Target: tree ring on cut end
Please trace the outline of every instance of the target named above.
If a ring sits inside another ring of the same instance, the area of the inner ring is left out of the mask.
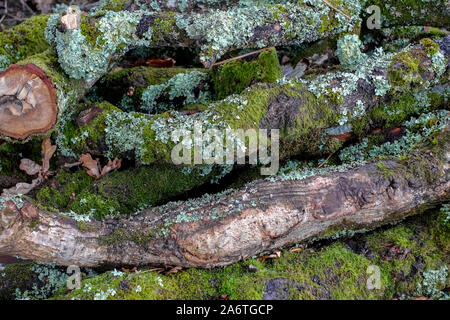
[[[32,135],[46,133],[56,124],[58,109],[56,102],[56,91],[51,80],[40,68],[33,64],[29,64],[24,66],[12,65],[0,74],[0,134],[13,139],[22,140],[26,139]]]

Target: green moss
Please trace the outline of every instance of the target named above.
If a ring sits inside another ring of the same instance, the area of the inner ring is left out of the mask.
[[[35,274],[32,270],[33,263],[28,263],[24,264],[11,264],[6,266],[4,270],[0,271],[0,300],[13,300],[16,298],[15,293],[16,288],[20,288],[22,290],[27,287],[31,287],[33,283],[37,283],[38,281]]]
[[[241,93],[246,88],[255,83],[260,82],[274,83],[278,79],[282,77],[280,66],[275,48],[271,48],[269,51],[265,51],[260,54],[257,59],[249,62],[241,60],[233,61],[221,66],[217,67],[214,73],[213,78],[214,86],[216,93],[218,99],[222,99],[229,95],[236,93]]]
[[[30,223],[29,226],[31,229],[35,229],[39,224],[40,222],[40,218],[38,217],[34,218],[33,219]]]
[[[93,47],[97,45],[97,44],[101,44],[101,42],[97,43],[97,41],[101,39],[101,33],[98,29],[96,25],[97,21],[95,18],[88,16],[82,16],[81,19],[81,24],[80,26],[81,34],[86,37],[86,39]]]
[[[381,12],[383,19],[383,25],[387,26],[394,25],[429,25],[431,20],[435,26],[446,26],[450,24],[450,19],[444,8],[446,8],[446,0],[438,0],[431,2],[428,0],[391,0],[387,1],[383,0],[374,0],[367,3],[371,5],[376,5],[381,8]]]
[[[156,42],[162,40],[167,36],[168,36],[170,32],[176,28],[176,13],[174,12],[165,12],[157,17],[154,22],[153,25],[153,30],[152,41]]]
[[[80,194],[74,202],[70,204],[70,209],[78,214],[85,215],[90,215],[97,219],[101,219],[109,215],[113,215],[118,213],[120,206],[118,202],[109,198],[103,197],[97,194],[94,194],[88,191],[85,191]]]
[[[439,215],[437,220],[436,223],[436,227],[434,231],[434,235],[436,239],[440,242],[445,251],[449,251],[450,249],[450,205],[448,204],[444,204],[440,209]]]
[[[215,175],[214,170],[211,174],[203,176],[195,172],[187,175],[182,172],[182,168],[168,165],[155,165],[120,171],[113,172],[95,182],[95,184],[78,194],[75,200],[68,208],[80,214],[88,214],[92,213],[96,218],[100,218],[107,214],[116,213],[127,214],[132,213],[144,206],[160,204],[197,186],[207,182]]]
[[[410,40],[415,41],[419,40],[423,38],[441,38],[446,36],[445,32],[438,28],[431,27],[407,26],[398,26],[388,30],[392,39],[406,39]]]
[[[42,188],[36,195],[36,199],[39,205],[46,208],[53,209],[62,210],[68,207],[74,197],[83,191],[88,186],[91,184],[93,179],[86,174],[84,170],[80,170],[74,173],[63,172],[57,175],[53,186],[47,186]]]
[[[178,74],[184,73],[200,69],[188,69],[180,67],[166,68],[157,68],[141,66],[126,69],[116,69],[101,79],[97,85],[98,94],[104,99],[126,111],[135,111],[140,110],[142,95],[147,87],[154,85],[159,85],[165,83]],[[128,94],[128,90],[132,87],[134,90],[134,94],[130,97]],[[124,96],[132,104],[128,106],[124,105]]]
[[[20,60],[48,49],[49,45],[45,39],[44,32],[49,16],[47,15],[38,15],[30,18],[18,25],[4,31],[0,32],[0,56],[5,56],[8,60],[9,64],[13,64]],[[2,66],[0,61],[0,70],[7,67],[7,64]]]
[[[19,169],[21,159],[26,158],[33,160],[37,163],[41,163],[41,142],[37,139],[24,144],[9,143],[5,143],[0,146],[0,176],[15,176],[19,177],[24,176],[24,179],[26,179],[23,171]]]
[[[376,167],[380,173],[382,173],[386,180],[389,180],[396,175],[399,174],[399,173],[395,171],[395,169],[388,167],[385,163],[381,162],[376,163]]]
[[[425,50],[430,57],[439,52],[439,45],[435,42],[432,40],[428,38],[424,38],[426,39],[422,39],[420,42],[425,49]]]
[[[396,90],[402,89],[402,90],[406,91],[406,89],[416,85],[421,82],[422,78],[420,76],[419,72],[419,68],[420,60],[410,52],[401,52],[393,57],[391,65],[388,70],[388,75],[390,83],[396,87]]]
[[[109,0],[102,6],[102,10],[110,11],[114,11],[116,12],[124,10],[127,2],[127,0]]]
[[[90,149],[88,148],[101,150],[101,146],[104,142],[105,137],[106,121],[108,114],[115,112],[119,112],[122,110],[107,102],[99,102],[95,103],[80,104],[74,107],[75,110],[78,110],[72,120],[67,122],[64,126],[63,130],[65,139],[67,141],[67,145],[72,150],[80,154]],[[90,108],[99,109],[98,113],[93,120],[86,124],[81,126],[74,119],[82,112]]]

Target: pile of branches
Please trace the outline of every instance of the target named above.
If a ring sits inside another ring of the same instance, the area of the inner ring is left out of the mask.
[[[0,199],[0,253],[66,265],[93,266],[112,265],[170,265],[207,268],[227,265],[265,251],[293,245],[306,240],[330,237],[348,230],[366,230],[401,219],[448,200],[450,192],[450,145],[448,119],[448,65],[450,38],[442,27],[448,26],[449,16],[445,1],[439,1],[431,8],[423,1],[417,1],[417,8],[400,7],[395,0],[380,7],[383,24],[381,30],[366,30],[366,2],[354,0],[338,5],[331,1],[285,1],[280,4],[254,2],[253,6],[240,7],[240,1],[205,3],[192,0],[182,6],[166,1],[104,1],[87,12],[71,6],[63,12],[31,18],[20,25],[3,31],[1,37],[0,66],[5,69],[0,75],[0,148],[30,151],[38,141],[42,160],[23,158],[16,166],[30,177],[11,186],[4,185]],[[177,166],[172,162],[170,133],[177,129],[191,129],[198,120],[210,129],[278,129],[280,133],[280,159],[285,165],[275,177],[255,177],[237,188],[184,201],[167,202],[199,190],[206,194],[211,187],[208,181],[221,179],[225,172],[238,175],[247,168],[232,166]],[[173,189],[148,190],[147,194],[156,193],[158,200],[140,203],[140,208],[129,207],[133,212],[95,217],[68,210],[46,206],[38,194],[44,188],[57,188],[58,174],[83,170],[93,179],[92,193],[113,173],[126,172],[112,188],[120,189],[139,170],[149,172],[151,178],[167,174],[167,180],[189,176],[191,182],[175,187],[174,181],[165,181]],[[179,68],[179,60],[188,62]]]

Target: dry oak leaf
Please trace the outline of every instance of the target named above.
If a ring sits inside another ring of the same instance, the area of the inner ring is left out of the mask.
[[[113,161],[108,161],[107,165],[103,168],[101,172],[101,176],[105,175],[110,172],[115,170],[120,169],[121,165],[122,159],[115,158]]]
[[[41,169],[41,165],[40,165],[29,159],[25,159],[27,158],[23,159],[22,158],[19,168],[27,173],[27,175],[33,176],[39,173]]]
[[[49,171],[50,167],[50,160],[54,154],[56,150],[57,146],[56,145],[52,145],[51,142],[50,138],[45,138],[42,144],[42,163],[43,161],[42,170],[44,175]]]
[[[39,216],[39,211],[35,206],[30,203],[28,203],[23,206],[20,212],[21,212],[22,216],[27,217],[25,218],[33,219]]]
[[[1,197],[5,197],[17,195],[21,194],[22,195],[26,195],[38,185],[42,182],[42,179],[38,178],[33,180],[31,184],[27,183],[19,183],[17,184],[13,187],[9,189],[4,189],[1,195]]]
[[[96,179],[101,178],[100,167],[98,159],[94,160],[90,154],[84,154],[80,157],[79,161],[82,162],[83,167],[87,168],[88,169],[87,174],[92,177]]]
[[[117,158],[113,160],[108,161],[107,165],[102,169],[100,165],[98,158],[94,160],[90,154],[83,154],[80,158],[79,160],[82,164],[84,167],[88,169],[87,174],[94,178],[94,179],[98,179],[103,176],[112,171],[120,168],[122,160]]]

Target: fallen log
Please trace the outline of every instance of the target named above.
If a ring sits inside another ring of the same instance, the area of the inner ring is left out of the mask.
[[[436,136],[433,143],[419,147],[407,157],[400,159],[387,159],[346,170],[342,168],[300,180],[267,181],[263,180],[250,184],[238,191],[231,191],[214,196],[207,195],[200,199],[168,204],[161,207],[145,209],[133,216],[102,221],[83,221],[82,226],[74,219],[40,210],[28,201],[18,197],[1,200],[0,253],[68,265],[90,266],[111,265],[131,265],[135,266],[158,264],[208,268],[227,265],[267,250],[295,244],[309,239],[333,236],[338,232],[371,228],[404,218],[432,205],[450,199],[450,134],[448,126]]]
[[[351,22],[340,13],[330,9],[328,5],[321,1],[315,1],[310,3],[295,3],[255,5],[250,7],[233,6],[224,10],[209,10],[204,12],[179,14],[173,11],[138,10],[134,11],[93,11],[92,15],[83,17],[79,11],[69,12],[58,21],[58,16],[52,18],[47,29],[47,38],[56,48],[61,66],[72,78],[92,81],[106,74],[115,63],[130,49],[138,47],[180,47],[201,48],[200,60],[208,69],[223,55],[233,50],[245,48],[259,48],[307,43],[345,32],[357,32],[356,22],[359,14],[359,7],[342,3],[343,10],[356,21]]]
[[[299,154],[315,156],[328,155],[336,151],[352,136],[363,137],[375,128],[396,126],[409,117],[420,113],[428,107],[437,108],[443,103],[448,95],[448,85],[438,86],[447,67],[446,59],[441,51],[435,51],[436,57],[442,58],[443,66],[433,69],[432,56],[427,55],[425,46],[417,45],[397,54],[384,54],[372,56],[365,61],[356,73],[340,72],[331,72],[308,81],[302,80],[282,81],[276,84],[255,84],[240,94],[212,103],[193,114],[182,114],[178,112],[169,111],[159,115],[128,114],[115,110],[106,111],[103,115],[104,120],[97,131],[89,124],[82,126],[71,136],[66,137],[65,149],[72,149],[79,153],[95,149],[90,146],[78,143],[87,139],[83,132],[88,131],[105,132],[95,135],[96,144],[102,147],[97,153],[121,158],[131,153],[139,164],[163,163],[172,163],[171,152],[176,144],[171,139],[171,133],[178,129],[194,130],[193,126],[196,122],[201,123],[206,128],[215,128],[223,132],[228,128],[235,130],[240,129],[280,129],[280,158],[287,158]],[[429,87],[433,82],[438,88]],[[416,68],[425,71],[417,73]],[[130,121],[136,124],[130,127]],[[438,49],[436,43],[433,48]]]
[[[307,1],[312,5],[321,2],[325,3],[331,9],[337,12],[342,13],[343,17],[348,18],[348,12],[345,8],[352,6],[356,7],[360,6],[362,10],[361,15],[365,18],[371,16],[366,11],[370,6],[375,5],[380,8],[381,17],[383,25],[387,26],[398,25],[418,25],[420,24],[447,27],[450,22],[449,8],[446,0],[440,0],[434,1],[432,7],[428,0],[418,0],[406,3],[402,0],[371,0],[347,1],[344,5],[342,1],[330,0]],[[111,0],[102,2],[97,9],[100,13],[105,10],[120,11],[124,10],[133,11],[144,8],[150,10],[168,10],[181,13],[198,12],[202,12],[212,9],[226,9],[231,6],[238,6],[247,7],[253,5],[259,5],[263,3],[272,4],[275,2],[269,0],[263,1],[258,0],[242,1],[235,0],[217,1],[206,2],[193,0],[182,1],[148,0],[135,0],[119,2],[114,0]],[[296,1],[279,1],[286,4],[296,3]],[[373,14],[374,10],[369,12]]]

